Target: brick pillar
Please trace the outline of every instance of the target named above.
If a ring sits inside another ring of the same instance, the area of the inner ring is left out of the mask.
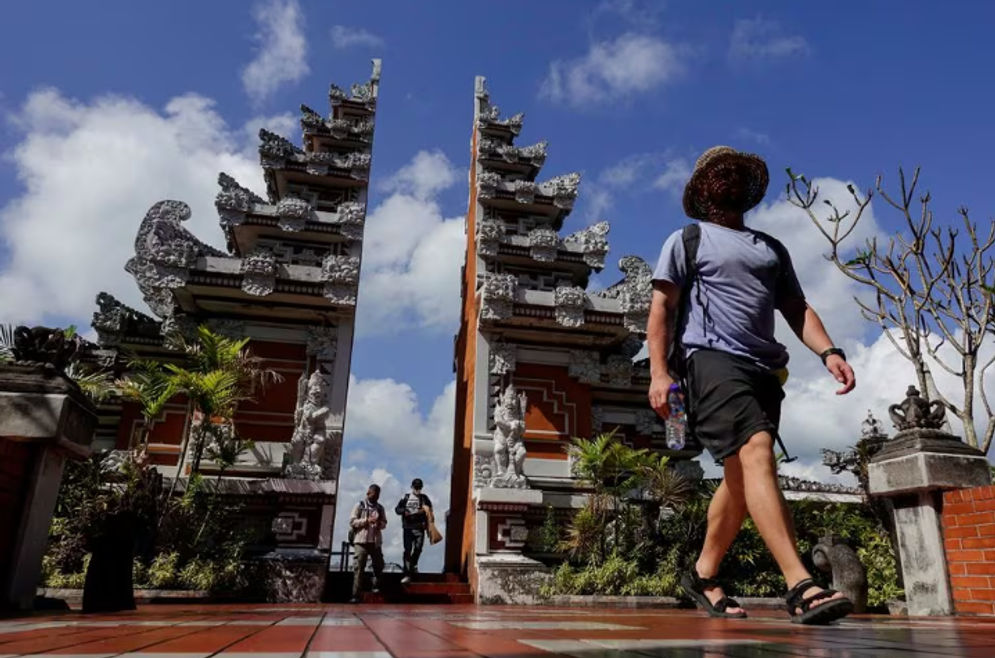
[[[950,576],[955,612],[961,614],[995,616],[995,485],[945,492],[943,496],[942,524],[944,532],[944,544]]]

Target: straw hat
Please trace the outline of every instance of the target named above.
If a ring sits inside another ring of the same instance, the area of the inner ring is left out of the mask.
[[[683,207],[688,217],[701,220],[707,219],[707,205],[705,201],[705,184],[712,169],[720,163],[735,160],[749,172],[748,193],[747,204],[743,212],[754,207],[762,200],[769,182],[768,170],[764,161],[757,155],[738,151],[728,146],[716,146],[707,150],[698,158],[693,172],[685,188],[683,196]]]

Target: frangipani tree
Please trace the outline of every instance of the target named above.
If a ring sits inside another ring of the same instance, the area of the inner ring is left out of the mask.
[[[995,328],[995,284],[993,250],[995,246],[995,221],[982,231],[971,219],[967,208],[959,208],[957,226],[935,227],[930,192],[918,192],[920,171],[917,167],[909,181],[901,168],[897,193],[886,192],[879,175],[873,188],[862,193],[852,185],[847,186],[855,207],[842,212],[832,201],[821,197],[817,186],[808,178],[788,170],[787,196],[790,203],[804,211],[829,244],[828,258],[842,273],[871,293],[873,301],[856,298],[864,318],[879,325],[896,350],[912,363],[923,397],[939,400],[962,423],[965,442],[987,453],[995,435],[995,412],[984,377],[995,362],[995,349],[982,355],[983,346],[993,347],[992,333]],[[860,245],[846,243],[867,210],[875,193],[902,217],[903,229],[883,243],[874,236]],[[955,398],[938,390],[932,368],[934,364],[960,381],[961,394]],[[977,411],[983,411],[984,419],[980,433],[974,424]]]

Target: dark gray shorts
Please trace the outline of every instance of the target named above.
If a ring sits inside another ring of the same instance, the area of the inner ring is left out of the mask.
[[[767,431],[776,439],[784,394],[777,375],[745,358],[716,350],[699,350],[689,358],[687,376],[689,425],[695,437],[719,465],[727,457],[735,454],[755,433]]]

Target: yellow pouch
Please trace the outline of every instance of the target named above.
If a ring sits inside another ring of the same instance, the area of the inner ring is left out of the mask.
[[[789,372],[787,368],[780,368],[771,372],[778,378],[779,384],[783,387],[788,379],[789,375]]]

